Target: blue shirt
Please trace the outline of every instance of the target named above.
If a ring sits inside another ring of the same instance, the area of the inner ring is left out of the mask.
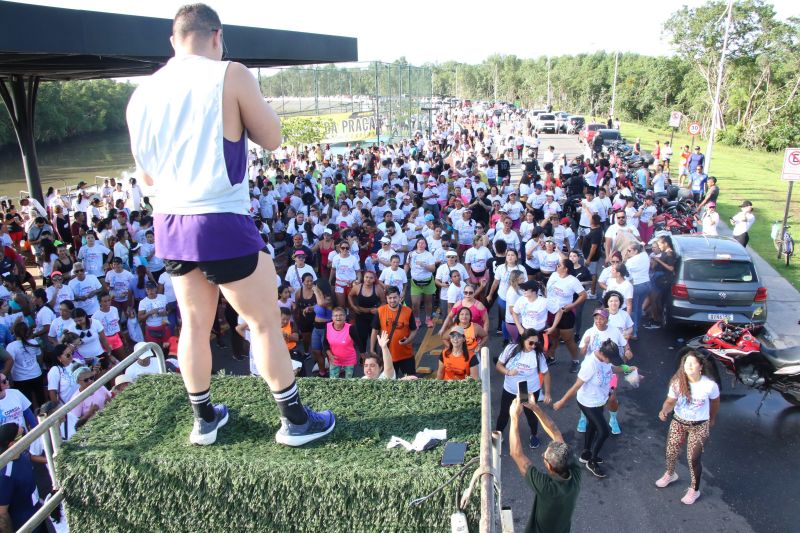
[[[0,324],[0,345],[4,348],[11,342],[12,342],[16,339],[11,333],[8,327],[4,324]]]
[[[704,154],[700,153],[699,154],[695,152],[690,155],[688,161],[688,169],[690,173],[695,172],[696,168],[701,165],[704,167],[704,162],[705,158]]]
[[[0,505],[8,506],[8,510],[15,532],[37,511],[39,498],[36,486],[32,462],[28,452],[23,452],[17,459],[7,464],[0,474]]]
[[[693,172],[690,176],[691,184],[691,191],[694,193],[698,193],[702,194],[704,191],[707,178],[707,175],[702,173]]]
[[[640,187],[647,189],[647,183],[646,179],[647,177],[647,173],[646,169],[642,168],[641,168],[637,170],[637,176]]]

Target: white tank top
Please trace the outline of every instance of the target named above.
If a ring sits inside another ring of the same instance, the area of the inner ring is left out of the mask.
[[[127,120],[131,138],[132,153],[138,167],[153,178],[156,189],[155,213],[187,215],[219,213],[249,214],[249,191],[245,176],[228,176],[224,154],[222,106],[224,79],[229,62],[212,60],[201,56],[190,55],[171,58],[167,64],[139,85],[132,96],[127,109]]]

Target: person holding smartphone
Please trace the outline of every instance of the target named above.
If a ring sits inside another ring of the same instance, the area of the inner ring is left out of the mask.
[[[550,386],[550,377],[543,347],[536,330],[529,329],[522,331],[518,343],[508,345],[499,358],[496,364],[496,369],[505,377],[495,429],[501,432],[505,429],[509,419],[509,408],[512,402],[518,395],[520,383],[524,383],[531,398],[535,397],[543,390],[542,401],[546,404],[551,403]],[[537,419],[532,412],[526,411],[526,416],[530,429],[529,447],[533,449],[540,447],[540,441],[537,436],[538,428]]]

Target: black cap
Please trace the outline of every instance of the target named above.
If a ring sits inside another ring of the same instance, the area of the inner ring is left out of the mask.
[[[538,290],[539,288],[539,283],[535,281],[527,281],[523,283],[518,286],[523,290]]]
[[[158,288],[157,287],[157,285],[151,281],[147,281],[145,284],[145,288],[148,289]]]

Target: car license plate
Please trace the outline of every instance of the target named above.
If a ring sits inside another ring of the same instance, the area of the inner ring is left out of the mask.
[[[708,316],[709,321],[720,321],[724,320],[731,321],[733,320],[733,314],[727,314],[709,313]]]

